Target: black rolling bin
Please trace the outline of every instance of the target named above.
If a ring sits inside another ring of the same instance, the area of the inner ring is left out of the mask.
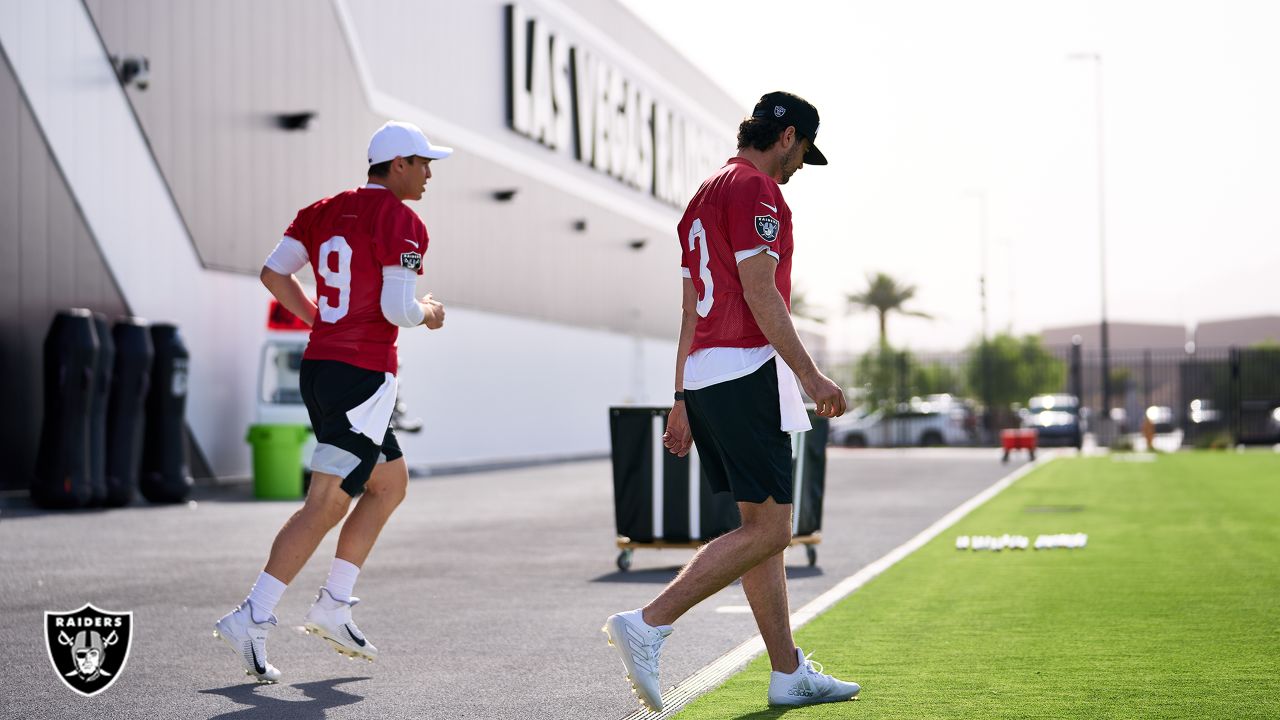
[[[670,549],[695,548],[739,526],[741,521],[737,506],[729,493],[713,493],[699,462],[695,446],[684,459],[673,455],[661,444],[669,407],[610,407],[611,446],[619,570],[629,570],[635,548]],[[810,567],[817,563],[816,545],[820,543],[828,421],[809,410],[813,430],[792,434],[794,496],[792,545],[804,545]]]

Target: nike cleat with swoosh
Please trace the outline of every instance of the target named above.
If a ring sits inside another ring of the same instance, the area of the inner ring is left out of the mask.
[[[234,610],[221,618],[215,625],[214,636],[223,639],[242,660],[246,674],[261,683],[277,683],[281,676],[281,672],[267,661],[265,642],[267,634],[277,623],[274,614],[262,623],[254,622],[250,605],[247,600]]]
[[[360,601],[357,597],[345,602],[334,598],[327,589],[322,587],[315,602],[307,613],[304,624],[304,628],[308,634],[313,634],[329,642],[336,651],[352,659],[362,658],[372,662],[377,656],[377,649],[363,634],[352,620],[351,608]]]

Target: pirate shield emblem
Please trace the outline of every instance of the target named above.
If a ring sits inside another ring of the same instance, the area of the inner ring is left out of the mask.
[[[760,238],[769,243],[773,242],[777,237],[780,227],[780,223],[778,219],[767,215],[755,216],[755,229]]]
[[[96,695],[112,685],[123,670],[127,661],[132,633],[132,612],[117,613],[100,610],[87,603],[77,610],[69,612],[45,611],[45,631],[46,643],[55,673],[70,689],[84,696]]]

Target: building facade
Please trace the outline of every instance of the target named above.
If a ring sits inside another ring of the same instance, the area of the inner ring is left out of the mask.
[[[401,439],[412,465],[441,466],[592,455],[608,451],[607,406],[628,402],[668,402],[679,316],[679,248],[674,229],[683,205],[699,181],[734,152],[733,133],[746,110],[619,4],[584,0],[475,1],[293,0],[172,3],[165,0],[0,0],[0,139],[4,293],[4,435],[21,461],[8,487],[29,481],[38,433],[41,342],[56,309],[75,306],[177,323],[192,354],[187,417],[194,443],[214,476],[242,476],[249,471],[245,427],[252,422],[268,296],[256,278],[262,262],[300,207],[364,181],[366,139],[386,119],[414,121],[437,143],[456,147],[455,156],[436,163],[424,200],[411,204],[430,228],[431,244],[420,289],[445,301],[449,314],[443,332],[401,331],[402,397],[427,423],[423,433]]]

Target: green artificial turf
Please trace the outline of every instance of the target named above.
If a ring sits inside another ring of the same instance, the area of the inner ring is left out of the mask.
[[[769,666],[764,656],[677,715],[681,720],[853,718],[1280,718],[1280,453],[1185,453],[1160,456],[1152,463],[1121,462],[1109,457],[1059,459],[1033,472],[796,633],[798,644],[838,677],[857,681],[864,687],[858,701],[780,711],[765,705]],[[1079,550],[961,551],[954,549],[958,535],[1041,534],[1087,532],[1088,546]]]

